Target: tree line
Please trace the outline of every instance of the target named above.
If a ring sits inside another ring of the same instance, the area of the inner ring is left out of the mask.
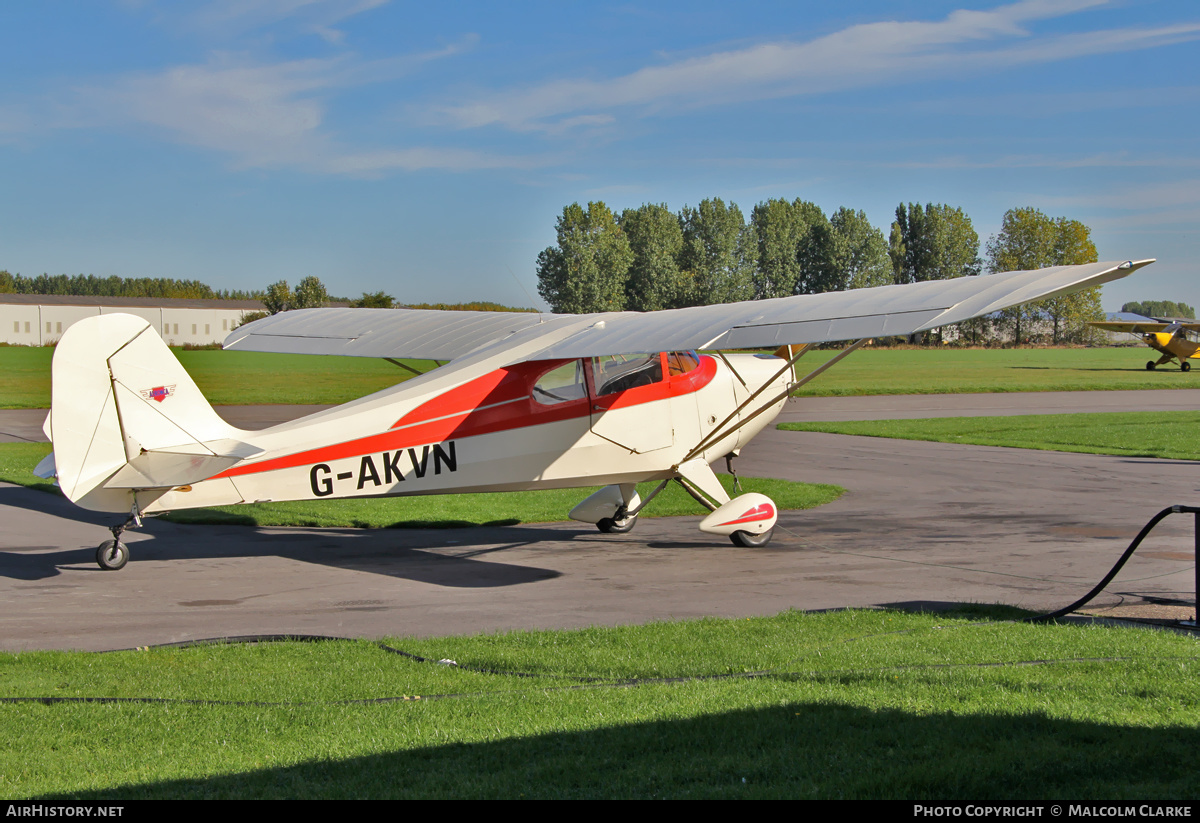
[[[106,277],[91,275],[53,275],[44,274],[34,277],[27,277],[0,269],[0,293],[20,294],[87,296],[167,298],[253,300],[262,298],[262,291],[216,290],[199,281],[168,278],[125,278],[114,275]]]
[[[394,297],[382,291],[371,293],[364,292],[361,298],[351,302],[352,307],[367,308],[400,308],[424,310],[524,312],[532,313],[539,311],[534,308],[513,307],[489,301],[475,301],[451,304],[445,303],[415,303],[399,304]]]
[[[557,243],[537,256],[538,290],[555,312],[572,313],[627,310],[647,311],[979,275],[982,271],[999,272],[1097,261],[1089,227],[1064,217],[1052,218],[1031,207],[1007,211],[1000,232],[988,242],[986,261],[979,257],[980,239],[964,210],[944,204],[900,203],[887,238],[859,211],[842,207],[828,217],[817,204],[800,200],[773,199],[756,205],[747,219],[737,205],[714,197],[672,213],[665,204],[647,204],[616,213],[600,201],[566,206],[556,224]],[[960,325],[959,333],[980,343],[999,333],[1021,343],[1037,333],[1058,342],[1086,342],[1093,336],[1087,320],[1103,319],[1098,288],[1076,295],[1044,301]]]
[[[1193,307],[1184,303],[1177,303],[1173,301],[1150,301],[1138,302],[1124,303],[1121,308],[1121,312],[1127,312],[1151,318],[1190,319],[1195,319],[1195,311]]]
[[[167,278],[125,278],[117,276],[99,277],[92,275],[42,275],[29,278],[0,269],[0,294],[126,297],[173,299],[254,300],[262,302],[266,311],[246,316],[253,319],[292,309],[319,307],[339,302],[358,307],[383,308],[408,308],[450,310],[535,312],[535,308],[515,308],[487,301],[478,301],[450,304],[441,303],[400,305],[392,296],[382,291],[366,293],[358,300],[330,296],[321,279],[313,275],[303,278],[293,291],[285,279],[271,284],[264,290],[217,290],[199,281]]]

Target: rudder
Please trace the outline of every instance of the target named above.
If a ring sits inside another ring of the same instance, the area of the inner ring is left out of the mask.
[[[131,511],[143,492],[167,489],[207,478],[257,451],[240,441],[243,434],[217,416],[185,370],[146,320],[127,314],[108,314],[87,318],[71,326],[59,341],[52,361],[52,402],[47,428],[54,447],[54,459],[59,485],[71,501],[86,508],[104,511]]]

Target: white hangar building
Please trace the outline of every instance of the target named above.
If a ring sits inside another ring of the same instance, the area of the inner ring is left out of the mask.
[[[56,342],[66,329],[79,320],[100,314],[125,313],[142,317],[150,323],[170,346],[219,344],[241,322],[244,315],[265,310],[260,301],[251,300],[183,299],[13,294],[0,294],[0,340],[10,344],[39,346]]]

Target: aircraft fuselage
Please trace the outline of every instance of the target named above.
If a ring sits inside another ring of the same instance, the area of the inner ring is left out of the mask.
[[[763,400],[785,392],[789,378],[779,358],[761,355],[727,355],[736,372],[718,358],[689,352],[651,355],[527,362],[509,366],[462,384],[443,388],[436,379],[412,380],[350,404],[258,432],[244,432],[246,441],[264,451],[206,480],[183,487],[137,492],[139,509],[146,512],[249,502],[561,488],[629,483],[674,477],[677,465],[689,456],[711,461],[739,449],[774,419],[785,400],[745,423],[725,421],[751,393],[775,377]],[[689,454],[720,425],[730,430],[696,455]]]

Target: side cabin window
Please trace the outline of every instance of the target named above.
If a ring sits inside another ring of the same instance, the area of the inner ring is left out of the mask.
[[[592,371],[598,396],[614,394],[634,388],[651,385],[662,382],[664,377],[662,359],[660,352],[650,354],[633,354],[597,357],[592,359]]]
[[[544,374],[535,382],[532,392],[533,400],[542,405],[552,405],[584,399],[586,395],[585,377],[582,360],[575,360],[552,369]]]
[[[684,352],[669,352],[666,356],[669,375],[673,377],[689,373],[700,365],[700,358],[697,352],[693,351],[688,351]]]

